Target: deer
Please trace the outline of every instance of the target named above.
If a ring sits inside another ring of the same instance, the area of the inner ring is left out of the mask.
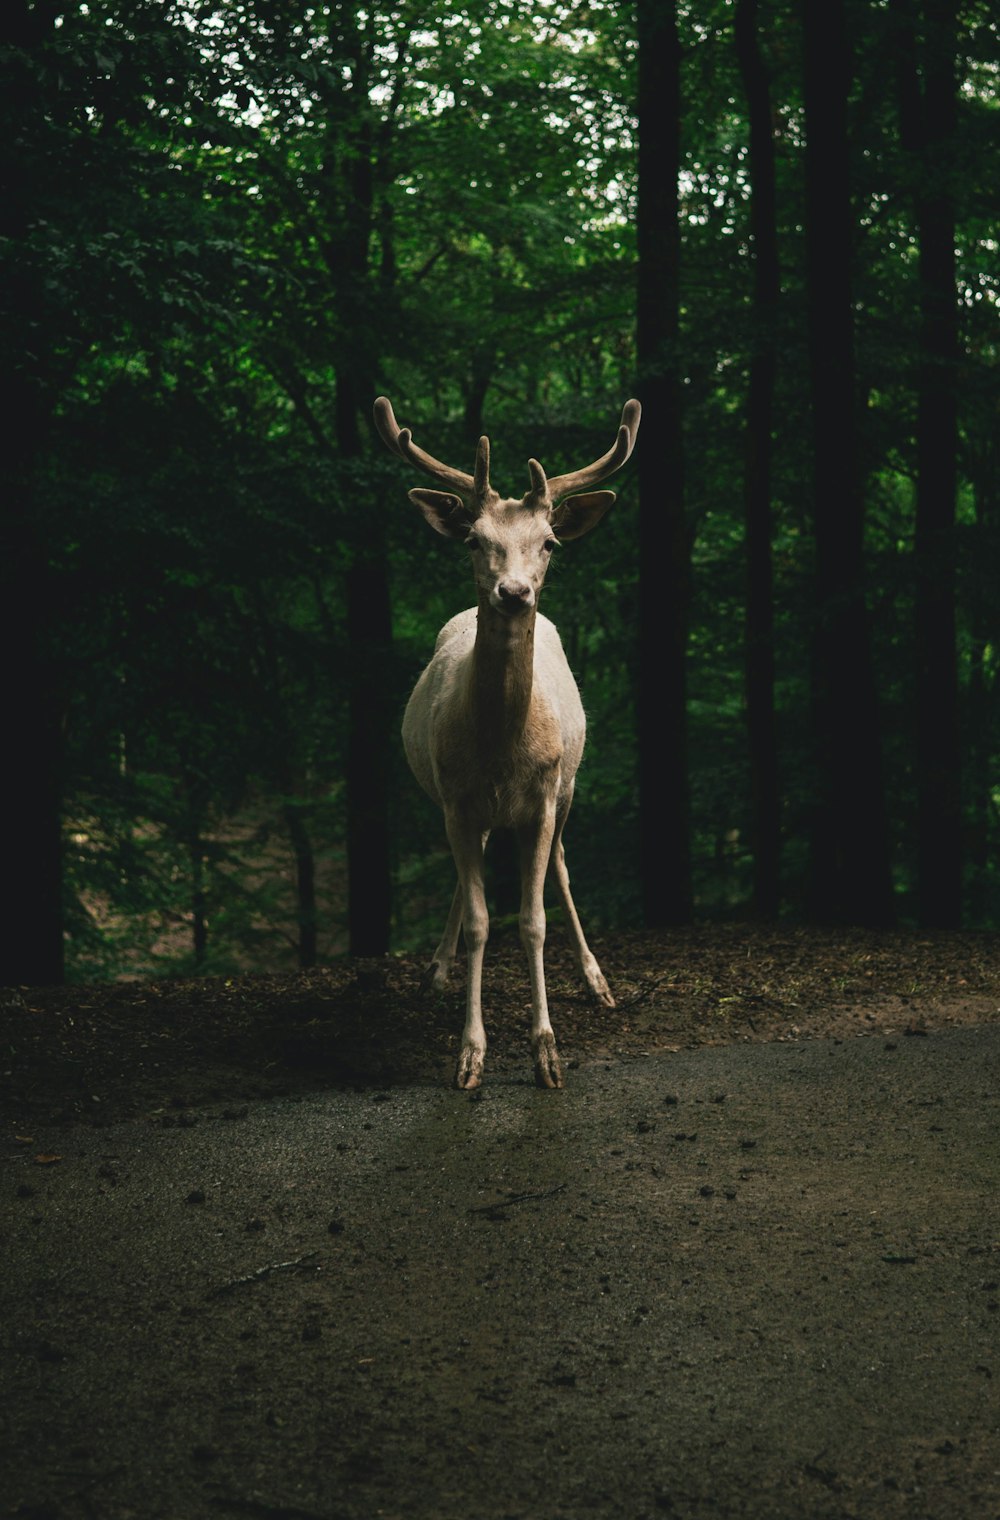
[[[614,1007],[614,997],[586,940],[571,892],[562,839],[585,742],[586,724],[581,697],[555,625],[537,609],[550,558],[561,542],[576,539],[595,527],[615,500],[615,492],[590,490],[626,464],[635,444],[642,409],[636,399],[625,403],[616,439],[608,453],[584,468],[549,478],[536,459],[528,459],[529,489],[521,498],[502,498],[490,483],[490,440],[480,437],[472,475],[443,464],[414,443],[410,428],[399,428],[389,399],[381,395],[374,404],[375,427],[386,446],[410,466],[428,473],[441,489],[411,488],[408,497],[438,534],[465,544],[470,555],[478,605],[453,616],[439,632],[432,657],[409,698],[402,725],[403,748],[416,781],[441,810],[458,879],[444,931],[424,978],[424,985],[440,993],[448,986],[461,931],[467,954],[466,1014],[455,1078],[458,1089],[474,1090],[482,1084],[487,1043],[482,1010],[482,970],[490,925],[484,887],[484,848],[493,829],[510,828],[517,837],[521,877],[520,940],[527,959],[532,1009],[530,1035],[536,1085],[549,1090],[564,1086],[563,1070],[548,1010],[543,959],[546,925],[543,892],[547,874],[554,878],[582,980],[599,1006]]]

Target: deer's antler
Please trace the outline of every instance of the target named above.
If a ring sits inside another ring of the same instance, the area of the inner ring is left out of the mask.
[[[374,420],[377,431],[387,446],[405,460],[428,473],[440,483],[468,502],[481,500],[490,489],[489,476],[490,451],[488,437],[480,438],[477,450],[474,476],[442,463],[414,443],[410,429],[398,427],[389,398],[381,396],[374,402]]]
[[[550,478],[546,477],[543,467],[536,459],[529,459],[529,470],[531,478],[531,496],[540,503],[548,499],[554,505],[561,499],[591,487],[614,473],[628,460],[635,445],[641,414],[641,406],[638,400],[630,399],[624,406],[617,438],[613,446],[605,455],[585,468]]]

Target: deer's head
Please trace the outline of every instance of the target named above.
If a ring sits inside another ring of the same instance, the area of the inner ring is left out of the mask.
[[[537,460],[529,459],[530,488],[522,498],[501,498],[489,481],[490,443],[485,435],[479,442],[472,476],[443,464],[413,443],[410,430],[398,428],[389,399],[380,396],[374,406],[375,425],[384,442],[394,453],[433,476],[445,490],[412,489],[408,494],[435,531],[469,546],[477,588],[492,608],[509,617],[518,617],[535,608],[552,552],[559,542],[581,536],[597,524],[615,499],[615,492],[588,490],[623,466],[634,448],[641,412],[639,401],[627,401],[615,443],[605,455],[584,469],[549,478]]]

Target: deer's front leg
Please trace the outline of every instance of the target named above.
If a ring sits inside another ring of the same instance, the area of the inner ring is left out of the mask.
[[[489,927],[484,885],[483,852],[484,836],[478,828],[470,828],[457,812],[447,811],[446,828],[458,874],[462,908],[461,925],[467,948],[467,990],[466,1017],[456,1075],[456,1086],[471,1089],[480,1086],[484,1066],[486,1042],[481,1003],[482,968]]]
[[[543,956],[546,928],[544,901],[544,882],[551,851],[555,825],[555,805],[548,805],[537,822],[518,829],[521,858],[522,889],[520,919],[520,936],[527,958],[532,997],[532,1016],[531,1039],[535,1062],[535,1079],[538,1086],[551,1089],[563,1087],[563,1073],[548,1012]]]

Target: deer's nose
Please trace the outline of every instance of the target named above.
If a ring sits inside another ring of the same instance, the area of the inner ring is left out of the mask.
[[[502,602],[511,607],[529,604],[531,596],[531,589],[528,584],[516,581],[501,581],[498,586],[498,591]]]

